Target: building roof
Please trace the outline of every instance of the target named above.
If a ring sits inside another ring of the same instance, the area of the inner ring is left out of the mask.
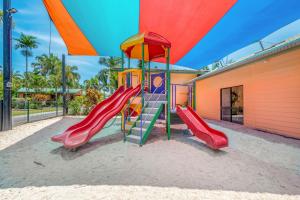
[[[300,35],[297,36],[292,38],[291,38],[279,43],[272,46],[262,51],[254,53],[235,62],[225,67],[220,68],[216,70],[209,72],[191,80],[191,81],[188,82],[193,82],[195,81],[204,79],[224,72],[238,68],[246,65],[247,64],[251,63],[256,61],[270,56],[275,55],[284,51],[291,49],[295,47],[299,47],[300,45]]]
[[[188,67],[183,66],[175,65],[170,64],[170,71],[174,73],[187,73],[200,74],[204,71],[202,70],[198,70]],[[150,71],[165,71],[166,69],[166,65],[165,63],[151,62],[150,65]],[[145,68],[146,70],[148,69],[148,65],[146,62]],[[138,68],[136,67],[131,67],[134,68]],[[127,69],[126,67],[125,69]]]
[[[37,93],[54,94],[55,92],[55,88],[49,88],[33,89],[28,89],[28,90],[25,88],[21,88],[16,92],[21,93],[27,93],[25,92],[32,93]],[[82,91],[82,89],[67,89],[66,92],[68,94],[76,94]],[[62,89],[60,87],[57,92],[60,93],[62,93]]]

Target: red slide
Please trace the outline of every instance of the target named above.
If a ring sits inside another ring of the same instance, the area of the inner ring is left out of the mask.
[[[206,142],[207,145],[213,149],[218,149],[229,146],[228,145],[228,139],[226,135],[224,133],[217,130],[213,129],[198,115],[194,112],[192,108],[188,106],[186,110],[182,108],[183,107],[177,106],[177,113],[178,115],[184,122],[188,127],[193,132],[195,136],[202,140]]]
[[[63,143],[64,140],[67,134],[84,125],[90,122],[91,121],[95,120],[96,116],[100,113],[109,105],[116,99],[120,97],[120,96],[124,90],[124,86],[121,86],[109,97],[95,106],[89,114],[81,121],[71,126],[66,130],[62,133],[51,137],[51,140],[55,142],[59,142]]]
[[[100,131],[109,120],[120,112],[123,108],[128,100],[140,92],[141,87],[140,85],[135,88],[129,87],[131,88],[126,89],[120,96],[112,101],[108,106],[104,108],[104,110],[97,115],[94,120],[92,120],[88,123],[82,126],[67,134],[63,142],[65,147],[71,149],[76,148],[83,145],[89,141],[94,135]]]

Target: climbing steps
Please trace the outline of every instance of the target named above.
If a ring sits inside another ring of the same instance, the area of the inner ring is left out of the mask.
[[[145,105],[141,113],[134,122],[128,132],[126,136],[126,141],[142,145],[146,142],[159,116],[163,109],[164,105],[166,102],[166,95],[162,94],[146,94],[145,97]]]

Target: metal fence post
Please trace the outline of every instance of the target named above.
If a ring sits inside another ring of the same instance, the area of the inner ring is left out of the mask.
[[[3,129],[3,100],[0,100],[0,131],[4,130]]]
[[[67,113],[67,109],[66,94],[66,84],[65,69],[65,54],[63,54],[62,57],[62,86],[63,102],[63,115],[64,117]]]
[[[30,101],[28,99],[28,93],[27,91],[26,98],[26,102],[27,116],[27,124],[30,120],[29,118],[30,112]]]

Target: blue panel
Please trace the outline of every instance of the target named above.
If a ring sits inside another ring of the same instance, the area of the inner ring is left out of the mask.
[[[177,64],[185,66],[190,66],[194,68],[200,68],[219,60],[229,54],[237,50],[263,38],[271,33],[284,26],[300,18],[300,0],[239,0],[232,8],[218,23],[195,47],[180,60]]]
[[[165,77],[165,73],[159,73],[155,74],[151,74],[151,93],[156,93],[160,94],[165,93],[165,83],[164,79]]]
[[[70,0],[62,0],[65,7],[83,33],[97,51],[99,55],[106,56],[120,56],[120,44],[129,37],[137,33],[139,29],[139,0]]]

